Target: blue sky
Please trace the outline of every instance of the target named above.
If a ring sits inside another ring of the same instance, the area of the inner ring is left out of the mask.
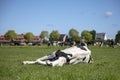
[[[114,38],[118,30],[120,30],[120,0],[0,0],[0,34],[4,34],[9,30],[14,30],[19,34],[28,32],[32,32],[35,35],[40,35],[41,31],[46,30],[50,33],[53,30],[57,30],[62,34],[68,34],[69,30],[72,28],[76,29],[77,30],[81,33],[84,30],[96,30],[96,32],[104,32],[106,33],[108,38]]]

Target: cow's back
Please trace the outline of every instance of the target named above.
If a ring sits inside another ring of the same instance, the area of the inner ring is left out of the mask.
[[[91,53],[91,52],[87,50],[88,51],[84,50],[83,50],[76,46],[75,46],[62,50],[61,51],[67,54],[72,54],[72,57],[70,58],[72,58],[82,55],[87,55]]]

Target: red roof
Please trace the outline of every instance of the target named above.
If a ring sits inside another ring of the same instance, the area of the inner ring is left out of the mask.
[[[0,35],[0,38],[5,38],[4,35]]]
[[[18,34],[18,38],[24,38],[24,34]]]

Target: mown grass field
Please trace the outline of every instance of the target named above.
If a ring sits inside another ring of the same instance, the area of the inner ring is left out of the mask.
[[[92,64],[87,64],[81,63],[74,65],[65,65],[62,67],[53,67],[41,65],[36,65],[38,64],[32,65],[21,65],[20,63],[25,60],[34,60],[38,58],[48,54],[58,49],[63,49],[67,47],[54,47],[40,46],[28,47],[24,46],[18,47],[12,47],[8,46],[6,47],[0,47],[0,80],[120,80],[120,47],[115,48],[105,47],[96,47],[90,46],[89,48],[91,49],[93,58],[94,58],[94,63]]]

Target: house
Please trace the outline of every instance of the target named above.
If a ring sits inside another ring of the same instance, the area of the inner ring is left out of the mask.
[[[6,37],[4,35],[0,35],[0,42],[1,44],[5,43],[9,43],[12,42],[14,46],[15,45],[20,45],[26,42],[26,39],[24,38],[24,34],[18,34],[18,36],[17,34],[18,38],[14,40],[10,41],[12,40],[8,40],[4,38]],[[38,36],[34,36],[33,43],[33,44],[38,45],[42,42],[42,39]]]
[[[99,40],[102,41],[107,40],[107,38],[106,33],[96,33],[95,40]]]
[[[67,40],[68,36],[65,34],[60,34],[59,41],[64,42]]]
[[[21,43],[25,42],[24,34],[18,34],[17,36],[19,37],[15,40],[14,41],[14,42],[18,42]]]
[[[107,40],[107,38],[106,33],[96,33],[95,37],[96,43],[95,41],[94,45],[103,46],[105,40]]]
[[[0,35],[0,43],[8,43],[12,40],[6,40],[4,36],[5,35]]]
[[[38,36],[34,36],[34,38],[33,42],[41,42],[42,41],[40,37]]]
[[[41,45],[42,39],[38,36],[34,36],[34,41],[33,39],[32,45]]]
[[[53,45],[54,46],[58,45],[63,46],[66,41],[68,37],[66,34],[60,34],[60,36],[58,40],[57,41],[53,41],[48,43],[48,46]]]
[[[16,40],[24,40],[24,34],[18,34],[18,39]]]

